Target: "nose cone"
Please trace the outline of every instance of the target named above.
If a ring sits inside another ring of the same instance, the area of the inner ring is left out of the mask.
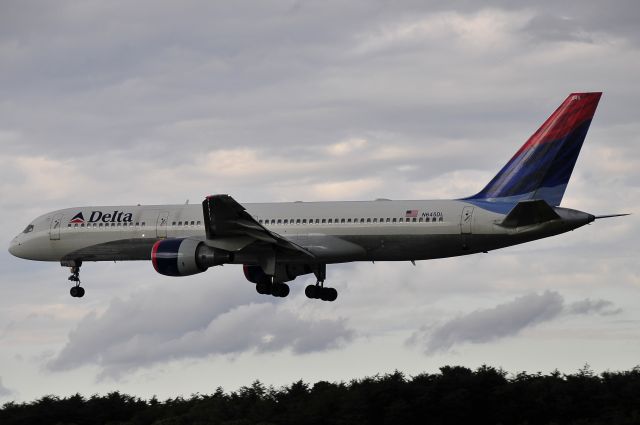
[[[19,239],[19,237],[15,237],[11,242],[8,250],[12,255],[21,258],[25,258],[21,254],[22,248],[22,244]]]
[[[15,256],[17,256],[16,251],[17,253],[16,248],[17,244],[15,240],[15,239],[11,241],[9,248],[9,253],[10,253]]]

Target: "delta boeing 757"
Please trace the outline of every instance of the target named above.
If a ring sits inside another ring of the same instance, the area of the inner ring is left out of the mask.
[[[314,273],[318,283],[306,287],[305,294],[310,298],[333,302],[338,296],[336,289],[324,286],[327,264],[361,261],[415,261],[480,253],[552,236],[581,227],[599,218],[622,215],[599,216],[559,206],[602,93],[572,93],[515,154],[491,181],[477,195],[455,200],[394,200],[322,202],[259,203],[241,205],[229,195],[219,194],[206,197],[201,205],[102,206],[68,208],[47,213],[35,219],[11,243],[9,250],[13,255],[25,259],[57,262],[71,269],[71,296],[82,297],[85,292],[80,283],[80,268],[84,261],[105,261],[150,260],[158,273],[170,276],[190,276],[222,264],[243,264],[246,279],[256,285],[257,293],[282,297],[289,295],[288,282],[299,276]]]

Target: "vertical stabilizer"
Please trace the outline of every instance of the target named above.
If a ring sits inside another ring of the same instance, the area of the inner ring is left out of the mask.
[[[594,92],[592,93],[572,93],[527,141],[481,192],[467,199],[500,202],[517,202],[522,200],[537,199],[545,200],[549,205],[559,206],[602,93]]]

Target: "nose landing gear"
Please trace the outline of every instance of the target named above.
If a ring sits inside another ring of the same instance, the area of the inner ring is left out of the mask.
[[[61,265],[70,267],[71,274],[68,278],[69,281],[73,282],[74,286],[72,286],[70,290],[70,294],[72,297],[79,298],[83,297],[85,294],[85,289],[81,286],[80,275],[80,267],[82,262],[78,260],[78,261],[73,260],[68,262],[62,262]]]

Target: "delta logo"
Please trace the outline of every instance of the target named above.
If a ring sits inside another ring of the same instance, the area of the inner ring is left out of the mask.
[[[70,223],[75,224],[80,224],[85,223],[85,221],[82,212],[80,212],[74,216],[70,221]]]
[[[107,223],[112,223],[116,222],[123,223],[133,222],[132,213],[127,213],[120,211],[116,210],[111,213],[105,213],[101,211],[92,211],[92,212],[89,218],[88,223],[102,222]],[[82,212],[78,212],[70,221],[70,223],[75,224],[81,224],[86,223]]]

